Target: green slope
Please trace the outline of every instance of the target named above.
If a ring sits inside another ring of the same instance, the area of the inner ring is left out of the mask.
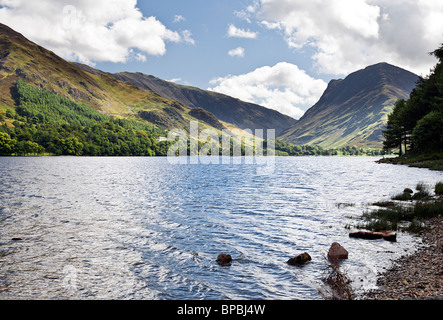
[[[268,129],[275,129],[277,135],[297,122],[296,120],[290,117],[273,110],[254,104],[245,102],[235,98],[226,95],[189,86],[181,85],[163,80],[152,76],[139,73],[125,73],[112,74],[115,78],[151,91],[170,99],[178,101],[185,105],[204,109],[215,115],[219,120],[233,124],[242,129],[252,129],[250,130],[262,129],[266,131]]]
[[[313,144],[328,148],[340,148],[344,146],[351,146],[375,148],[382,148],[382,131],[386,124],[387,116],[391,111],[396,100],[400,98],[407,98],[418,80],[418,76],[400,68],[384,63],[380,63],[356,72],[341,80],[334,80],[329,83],[328,87],[318,102],[311,108],[304,115],[294,126],[282,133],[279,138],[284,141],[296,144]]]
[[[214,129],[218,132],[227,127],[231,130],[238,129],[234,124],[220,121],[212,114],[206,110],[187,106],[177,101],[165,98],[156,93],[124,81],[117,80],[113,75],[88,67],[66,61],[50,51],[30,41],[7,26],[0,24],[0,122],[1,144],[7,146],[0,154],[31,154],[45,152],[52,154],[93,155],[166,155],[168,142],[157,142],[159,136],[166,136],[169,129],[182,129],[189,133],[190,121],[198,121],[200,131],[204,129]],[[12,152],[11,146],[16,147]]]
[[[103,72],[88,72],[81,68],[77,64],[68,62],[42,47],[30,41],[7,26],[0,24],[0,114],[5,115],[7,109],[11,110],[17,107],[13,94],[13,89],[18,80],[22,79],[29,85],[60,95],[77,103],[89,106],[104,115],[108,115],[118,119],[124,119],[148,125],[163,130],[176,128],[189,130],[189,122],[200,120],[190,114],[193,108],[184,105],[176,101],[165,98],[153,92],[116,79],[110,74]],[[209,124],[200,119],[201,128],[213,128],[214,123]],[[7,120],[7,124],[12,127],[12,119]],[[218,122],[217,126],[220,130],[222,126]],[[151,117],[145,117],[148,111]]]

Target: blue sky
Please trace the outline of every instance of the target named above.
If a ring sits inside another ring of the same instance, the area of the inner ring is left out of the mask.
[[[436,62],[428,53],[438,48],[443,41],[443,1],[439,0],[235,0],[163,0],[159,1],[107,0],[86,1],[82,0],[44,0],[36,1],[14,0],[0,0],[0,21],[37,43],[53,51],[67,60],[85,63],[107,72],[140,72],[182,84],[213,90],[274,109],[298,119],[310,107],[317,102],[331,79],[343,78],[350,73],[379,62],[388,62],[423,76],[427,75]]]
[[[221,1],[199,0],[183,1],[167,0],[165,1],[139,1],[138,6],[145,16],[156,16],[168,29],[177,31],[186,30],[190,31],[195,44],[173,43],[167,43],[167,52],[161,56],[147,56],[147,61],[143,63],[132,61],[123,64],[97,63],[95,67],[114,72],[118,72],[124,70],[141,72],[157,76],[163,79],[179,79],[178,83],[186,84],[200,87],[205,89],[210,86],[209,81],[215,78],[231,74],[242,74],[266,65],[272,65],[284,61],[295,63],[305,68],[310,68],[309,58],[293,49],[289,48],[282,37],[258,25],[252,25],[234,14],[246,8],[249,1],[227,0]],[[232,37],[227,36],[230,24],[244,30],[258,33],[255,39]],[[244,57],[230,56],[228,52],[239,47],[244,48]]]

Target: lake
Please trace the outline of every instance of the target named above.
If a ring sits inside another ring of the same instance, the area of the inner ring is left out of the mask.
[[[420,239],[400,232],[395,243],[382,240],[371,241],[349,238],[348,234],[360,223],[358,219],[373,202],[388,199],[408,187],[414,189],[419,181],[431,185],[443,180],[443,172],[377,163],[374,157],[276,157],[274,170],[259,172],[253,164],[170,164],[166,158],[125,157],[0,157],[0,289],[0,299],[99,299],[222,300],[241,299],[250,300],[323,299],[319,292],[325,272],[327,250],[333,242],[338,242],[349,251],[349,259],[343,261],[341,267],[352,278],[355,292],[376,287],[376,275],[389,267],[393,259],[412,252]],[[285,262],[291,257],[302,252],[309,252],[313,260],[301,267],[290,266]],[[219,253],[230,253],[235,260],[230,266],[220,266],[215,261]]]

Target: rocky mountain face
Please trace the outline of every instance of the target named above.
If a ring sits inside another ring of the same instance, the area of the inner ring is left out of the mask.
[[[0,114],[6,113],[7,109],[14,109],[16,105],[13,89],[18,79],[22,79],[32,86],[66,97],[74,101],[91,107],[103,114],[123,119],[149,124],[156,128],[163,130],[176,128],[188,130],[190,121],[199,121],[202,128],[212,128],[221,129],[225,126],[209,112],[205,110],[195,111],[193,106],[188,106],[177,101],[166,98],[152,91],[125,81],[120,81],[111,74],[83,65],[66,61],[52,52],[28,40],[24,36],[5,25],[0,24]]]
[[[153,76],[140,73],[126,73],[118,73],[112,75],[118,80],[127,82],[134,85],[151,91],[161,96],[169,99],[178,101],[183,104],[189,106],[203,109],[215,115],[219,120],[233,124],[242,129],[249,129],[253,130],[258,129],[276,129],[276,135],[280,135],[282,131],[294,125],[297,121],[290,117],[273,110],[254,104],[242,101],[238,99],[222,94],[200,89],[195,87],[185,86],[162,80]]]
[[[386,63],[379,63],[353,73],[343,79],[331,81],[319,101],[305,113],[303,117],[294,125],[282,133],[279,138],[286,142],[297,144],[313,144],[328,148],[335,148],[347,146],[382,148],[382,131],[386,124],[387,116],[392,110],[394,104],[400,98],[407,99],[419,78],[416,74]]]
[[[189,86],[185,86],[140,73],[123,73],[111,74],[80,64],[66,61],[50,51],[30,41],[23,36],[5,25],[0,24],[0,112],[15,108],[13,88],[18,79],[23,79],[29,84],[47,90],[92,107],[102,113],[115,117],[148,123],[159,129],[189,128],[189,122],[198,120],[205,126],[219,130],[225,127],[247,129],[275,129],[277,137],[283,141],[295,144],[313,144],[328,148],[336,148],[348,145],[352,146],[382,148],[382,134],[387,118],[396,100],[400,98],[407,99],[418,79],[417,75],[386,63],[377,64],[351,74],[344,79],[331,81],[320,100],[298,121],[277,111],[221,94]]]

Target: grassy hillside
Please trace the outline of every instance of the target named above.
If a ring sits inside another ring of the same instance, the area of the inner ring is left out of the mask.
[[[199,120],[188,113],[193,109],[171,99],[164,98],[153,92],[116,79],[110,74],[103,72],[88,72],[74,63],[67,62],[50,51],[28,40],[20,34],[0,23],[0,113],[5,117],[7,110],[15,109],[17,105],[13,95],[14,86],[20,78],[31,86],[45,90],[69,99],[74,102],[92,107],[102,114],[111,116],[117,119],[124,119],[148,125],[161,130],[176,128],[189,130],[189,121]],[[213,128],[210,124],[200,120],[202,128]],[[12,119],[5,118],[8,126],[12,126]],[[150,112],[151,117],[146,117],[145,112]]]
[[[387,121],[387,116],[391,111],[398,98],[407,98],[414,87],[419,77],[407,71],[385,63],[381,63],[356,72],[341,80],[334,80],[330,82],[328,87],[317,104],[307,111],[303,117],[292,127],[284,132],[279,138],[284,141],[299,144],[313,144],[328,148],[340,148],[346,146],[352,146],[370,148],[382,148],[383,137],[382,133]]]
[[[0,117],[0,155],[25,155],[46,153],[55,155],[124,156],[134,155],[141,156],[166,155],[168,142],[158,142],[156,138],[164,133],[150,126],[141,123],[123,119],[117,119],[111,116],[102,114],[88,105],[78,103],[58,94],[29,85],[24,80],[19,79],[11,91],[16,104],[16,109],[7,109],[5,116]],[[1,125],[4,120],[13,121],[11,126]]]
[[[156,93],[164,97],[178,101],[185,105],[200,108],[208,111],[216,116],[219,120],[233,124],[242,129],[249,129],[253,130],[258,129],[275,129],[277,136],[284,130],[295,124],[297,120],[273,110],[254,104],[245,102],[229,96],[189,86],[185,86],[162,80],[152,76],[139,73],[130,73],[126,72],[112,75],[117,79],[124,81]]]
[[[189,133],[190,121],[199,121],[199,130],[214,129],[219,132],[226,127],[216,117],[206,110],[193,108],[127,82],[119,80],[107,73],[66,61],[48,50],[30,41],[5,25],[0,24],[0,122],[3,145],[8,141],[8,148],[3,149],[2,154],[26,154],[46,152],[53,154],[94,155],[166,155],[166,143],[157,143],[157,137],[167,135],[167,129],[181,129]],[[16,147],[14,152],[9,148],[12,144]],[[229,128],[236,128],[231,123]]]

